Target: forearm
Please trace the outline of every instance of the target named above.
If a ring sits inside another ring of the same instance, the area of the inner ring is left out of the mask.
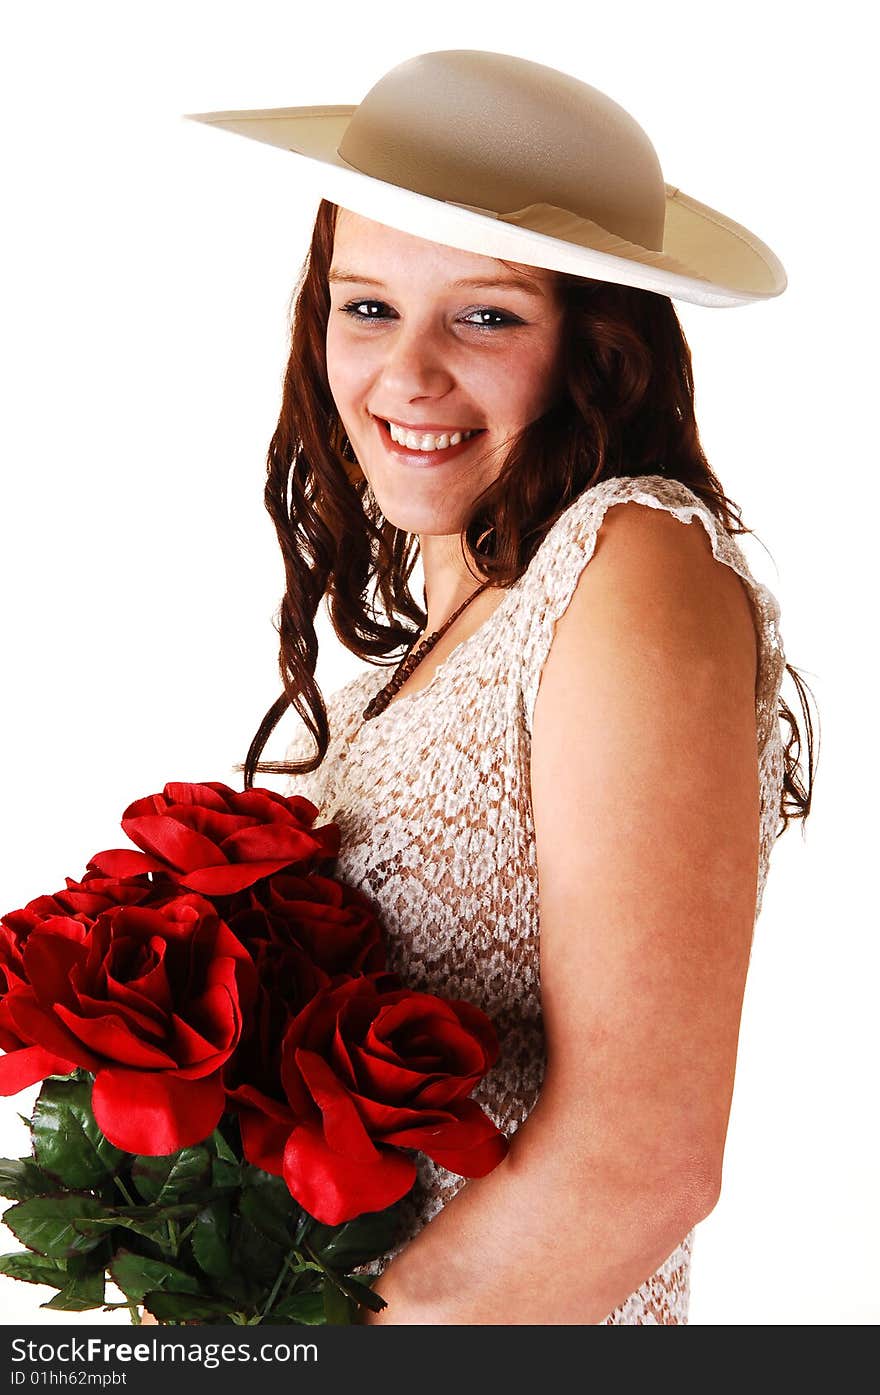
[[[598,1324],[655,1272],[712,1204],[699,1184],[689,1182],[684,1168],[669,1168],[664,1181],[652,1170],[592,1163],[566,1143],[557,1118],[539,1102],[527,1121],[513,1136],[507,1158],[488,1176],[470,1181],[386,1269],[373,1287],[389,1304],[380,1314],[363,1313],[363,1324],[442,1325]]]

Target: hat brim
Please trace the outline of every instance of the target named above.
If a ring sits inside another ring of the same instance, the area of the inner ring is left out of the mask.
[[[331,106],[229,111],[187,114],[184,119],[201,122],[285,150],[302,158],[302,170],[316,194],[373,220],[434,242],[497,258],[636,287],[697,304],[721,309],[763,300],[782,294],[788,284],[785,270],[773,251],[749,230],[718,211],[667,184],[663,251],[649,250],[613,237],[593,223],[563,215],[565,232],[559,236],[560,210],[549,210],[543,226],[556,229],[555,235],[467,205],[445,201],[378,179],[349,165],[338,152],[355,106]]]

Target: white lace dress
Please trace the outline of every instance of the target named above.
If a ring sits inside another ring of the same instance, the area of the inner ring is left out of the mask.
[[[537,868],[529,775],[532,720],[539,682],[555,629],[591,556],[605,512],[614,503],[628,501],[666,510],[687,525],[697,518],[708,533],[714,555],[745,579],[752,602],[759,645],[756,697],[761,799],[757,916],[760,911],[771,848],[778,828],[782,781],[782,746],[776,703],[785,663],[775,596],[753,578],[739,547],[698,497],[678,482],[650,475],[601,481],[578,497],[551,527],[522,577],[507,591],[490,617],[440,664],[427,687],[398,698],[373,720],[363,721],[363,708],[391,677],[392,668],[373,666],[327,699],[331,743],[318,771],[288,780],[287,793],[303,794],[340,827],[342,840],[336,873],[374,899],[386,931],[389,965],[413,989],[469,999],[490,1015],[500,1036],[501,1057],[473,1096],[508,1137],[527,1119],[539,1095],[545,1066],[539,970],[539,918]],[[603,1320],[605,1324],[686,1324],[692,1231],[643,1285]],[[404,1227],[397,1247],[365,1269],[375,1275],[450,1201],[465,1181],[419,1154],[417,1181],[405,1203]],[[314,747],[303,726],[288,750],[288,759],[303,759]]]

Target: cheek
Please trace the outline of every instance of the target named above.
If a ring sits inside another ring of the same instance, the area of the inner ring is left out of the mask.
[[[559,335],[554,335],[551,339],[541,344],[540,349],[533,360],[530,383],[531,401],[531,413],[533,417],[542,414],[557,398],[561,389],[564,375],[563,347]]]
[[[345,358],[338,336],[328,327],[325,345],[327,373],[330,389],[337,406],[341,405],[340,398],[345,378]]]
[[[559,378],[556,355],[552,349],[542,347],[533,349],[510,363],[503,381],[499,385],[499,405],[506,405],[507,411],[503,413],[518,424],[529,422],[542,413],[555,395]]]
[[[356,404],[365,389],[367,364],[366,355],[359,351],[361,346],[352,344],[349,336],[331,326],[328,330],[326,340],[326,357],[328,381],[332,396],[341,414]]]

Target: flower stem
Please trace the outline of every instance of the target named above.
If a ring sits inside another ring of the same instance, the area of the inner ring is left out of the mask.
[[[134,1207],[138,1204],[132,1197],[129,1191],[118,1174],[114,1174],[113,1179],[123,1196],[128,1205]]]
[[[283,1263],[275,1281],[269,1297],[261,1314],[259,1320],[262,1321],[271,1310],[276,1300],[281,1284],[290,1264],[295,1252],[288,1252],[285,1256]]]
[[[195,1217],[180,1233],[177,1239],[178,1248],[185,1241],[195,1228],[198,1217]]]

